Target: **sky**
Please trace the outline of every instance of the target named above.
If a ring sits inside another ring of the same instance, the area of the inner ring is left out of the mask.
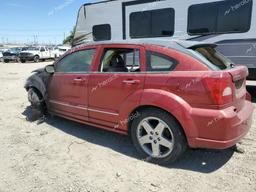
[[[35,41],[41,43],[45,43],[58,44],[62,42],[65,36],[67,36],[75,25],[78,11],[81,5],[85,3],[94,2],[100,0],[0,0],[0,44],[13,43],[31,43]]]

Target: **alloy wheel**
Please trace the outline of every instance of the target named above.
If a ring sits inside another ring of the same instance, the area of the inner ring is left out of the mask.
[[[172,152],[174,145],[174,137],[172,131],[168,125],[165,122],[158,118],[154,117],[147,117],[141,121],[137,128],[137,133],[136,135],[140,145],[145,152],[151,157],[156,158],[163,158],[167,156]]]

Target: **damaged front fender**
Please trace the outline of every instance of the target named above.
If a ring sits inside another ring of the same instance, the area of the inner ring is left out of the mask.
[[[50,75],[42,69],[38,69],[34,71],[33,70],[34,74],[28,78],[26,82],[24,87],[27,91],[31,88],[36,88],[42,95],[43,99],[46,99],[47,97],[47,86]]]

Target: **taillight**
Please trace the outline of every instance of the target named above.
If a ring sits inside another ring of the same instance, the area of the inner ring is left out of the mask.
[[[211,96],[214,103],[214,104],[219,105],[227,104],[231,102],[232,102],[233,98],[232,82],[231,77],[224,77],[226,78],[220,77],[219,78],[213,77],[206,77],[205,79],[204,77],[204,82]]]

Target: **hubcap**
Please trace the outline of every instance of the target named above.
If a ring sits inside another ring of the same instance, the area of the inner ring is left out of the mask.
[[[154,117],[150,117],[143,119],[138,126],[137,131],[137,138],[143,150],[150,156],[156,158],[163,158],[167,156],[172,152],[174,144],[174,139],[173,134],[170,128],[165,122],[158,118]]]

